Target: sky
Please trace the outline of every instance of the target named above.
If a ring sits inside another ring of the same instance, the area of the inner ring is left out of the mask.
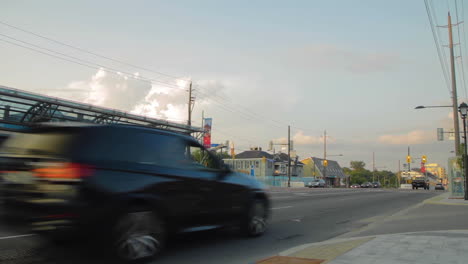
[[[453,127],[450,108],[414,110],[417,105],[451,105],[451,96],[442,72],[424,2],[399,0],[329,1],[115,1],[37,1],[3,0],[0,9],[0,84],[11,87],[179,122],[187,122],[188,83],[193,82],[195,105],[193,115],[194,125],[201,125],[202,115],[213,118],[213,143],[234,142],[237,154],[257,145],[267,150],[269,141],[284,143],[290,125],[294,148],[301,158],[324,156],[323,133],[327,131],[327,154],[346,168],[352,160],[364,161],[371,169],[373,152],[377,169],[397,171],[399,162],[404,163],[409,145],[413,157],[427,156],[429,162],[445,166],[454,148],[454,141],[437,141],[436,129],[440,127],[447,131]],[[464,24],[454,31],[456,46],[458,85],[458,101],[466,101],[467,93],[462,66],[468,69]],[[453,20],[463,20],[466,8],[462,1],[431,0],[437,25],[446,25],[447,11],[451,11]],[[441,42],[447,44],[447,29],[438,28]],[[275,151],[281,151],[281,146],[276,146]]]

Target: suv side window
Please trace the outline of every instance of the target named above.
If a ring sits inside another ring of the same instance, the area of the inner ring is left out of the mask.
[[[188,161],[187,165],[191,167],[192,168],[198,169],[202,169],[219,170],[220,168],[220,162],[207,150],[200,146],[196,145],[189,145],[188,148],[188,152],[186,152],[186,156]]]
[[[101,161],[126,162],[169,167],[176,167],[180,166],[179,161],[185,159],[185,145],[182,139],[176,136],[162,134],[142,131],[122,130],[110,130],[104,129],[101,131],[91,131],[91,134],[84,134],[85,140],[79,141],[80,147],[76,148],[80,151],[74,155],[92,160]]]

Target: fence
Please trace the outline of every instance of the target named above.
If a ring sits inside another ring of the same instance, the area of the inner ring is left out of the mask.
[[[259,176],[261,177],[257,177],[257,180],[268,186],[287,187],[288,185],[288,177],[286,176]],[[308,183],[313,181],[315,179],[312,177],[291,177],[291,186],[294,187],[303,187]]]

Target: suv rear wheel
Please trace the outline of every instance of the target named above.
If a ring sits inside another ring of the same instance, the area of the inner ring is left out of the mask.
[[[268,222],[268,210],[265,201],[258,199],[256,199],[250,206],[248,211],[246,219],[244,219],[241,227],[243,231],[247,236],[254,237],[262,235],[266,230],[268,225],[267,220]]]
[[[156,257],[161,252],[165,240],[166,232],[163,221],[152,211],[138,210],[134,210],[123,214],[117,221],[114,230],[114,247],[118,257],[125,262],[133,262]]]

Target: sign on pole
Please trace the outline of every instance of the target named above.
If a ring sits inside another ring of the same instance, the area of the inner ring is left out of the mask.
[[[444,135],[443,128],[437,128],[437,140],[439,141],[443,141],[444,139]]]

